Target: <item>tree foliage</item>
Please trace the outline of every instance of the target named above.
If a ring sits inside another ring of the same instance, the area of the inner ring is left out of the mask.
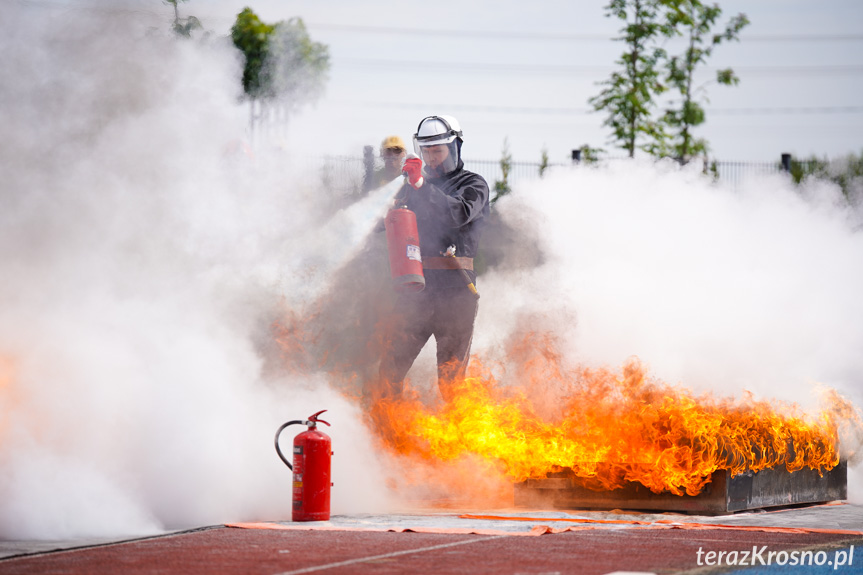
[[[850,154],[842,158],[832,160],[822,159],[815,156],[802,160],[793,159],[790,168],[791,179],[798,184],[811,177],[830,181],[838,185],[849,204],[858,204],[863,201],[863,151],[860,155]]]
[[[723,11],[717,4],[707,5],[698,0],[676,0],[676,9],[669,11],[669,23],[687,39],[686,50],[680,55],[675,55],[667,59],[665,80],[674,90],[677,96],[676,107],[667,109],[662,119],[667,139],[656,140],[656,147],[662,155],[671,155],[684,163],[693,157],[708,152],[707,141],[693,136],[693,129],[705,122],[706,115],[701,103],[706,97],[698,98],[705,88],[694,86],[694,73],[711,56],[714,48],[725,41],[739,40],[739,33],[749,22],[745,14],[739,14],[726,23],[725,28],[719,33],[713,32]],[[716,71],[716,82],[725,85],[737,85],[740,81],[731,68]]]
[[[276,101],[292,109],[319,96],[324,87],[329,66],[328,46],[311,40],[302,19],[294,18],[272,24],[264,23],[250,8],[246,7],[239,13],[231,30],[231,35],[234,45],[246,56],[242,82],[246,95],[252,99]]]
[[[244,92],[252,98],[256,97],[262,90],[262,74],[263,64],[268,52],[269,38],[275,26],[264,23],[250,8],[246,7],[238,14],[235,22],[231,29],[231,35],[234,45],[244,54],[245,62],[242,80]]]
[[[179,3],[184,2],[189,0],[163,0],[168,4],[173,6],[174,10],[174,20],[172,26],[173,31],[179,36],[187,38],[191,38],[192,32],[203,28],[203,27],[199,19],[194,16],[190,16],[183,18],[180,17],[179,12]]]
[[[612,0],[605,8],[607,17],[615,17],[626,23],[621,31],[623,35],[617,39],[625,43],[625,51],[616,62],[622,70],[613,72],[609,79],[600,84],[606,87],[588,102],[598,111],[607,111],[607,116],[604,124],[612,129],[613,141],[633,158],[636,149],[649,145],[638,146],[638,142],[646,136],[649,142],[661,137],[661,126],[651,118],[653,109],[656,105],[655,96],[666,90],[660,80],[661,72],[659,67],[666,54],[656,41],[660,38],[671,36],[675,30],[664,17],[669,0]]]
[[[500,162],[502,176],[501,180],[495,181],[494,186],[495,195],[489,202],[493,204],[502,197],[509,194],[512,191],[508,181],[508,177],[512,167],[512,157],[509,148],[508,140],[506,137],[504,140]]]
[[[581,152],[581,162],[585,164],[595,164],[599,162],[602,154],[605,154],[605,150],[601,148],[596,148],[592,147],[587,144],[585,144],[580,148]]]
[[[538,175],[542,179],[549,166],[549,158],[547,148],[544,146],[541,151],[541,156],[540,163],[538,167]]]
[[[623,42],[627,49],[616,62],[620,66],[603,85],[602,93],[588,100],[597,111],[606,111],[608,115],[604,124],[612,129],[612,141],[632,157],[638,148],[656,156],[673,156],[683,161],[707,150],[707,141],[694,137],[692,129],[704,123],[706,116],[702,105],[704,88],[694,86],[695,72],[708,60],[716,46],[724,42],[738,39],[740,31],[750,22],[743,13],[731,19],[720,32],[715,31],[722,11],[717,4],[708,5],[699,0],[612,0],[605,8],[607,17],[615,17],[625,22],[618,40]],[[669,38],[682,36],[686,39],[686,47],[681,54],[669,55],[663,45]],[[671,105],[658,119],[654,117],[658,97],[669,90],[674,94]],[[736,85],[739,81],[731,68],[717,71],[716,82],[726,85]]]

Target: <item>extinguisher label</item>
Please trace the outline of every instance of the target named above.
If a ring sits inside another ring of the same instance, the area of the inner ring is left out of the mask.
[[[408,244],[407,246],[406,257],[411,260],[417,261],[421,261],[420,250],[419,246],[415,245]]]
[[[302,454],[303,452],[303,446],[299,445],[294,445],[293,448],[293,453],[296,454]]]

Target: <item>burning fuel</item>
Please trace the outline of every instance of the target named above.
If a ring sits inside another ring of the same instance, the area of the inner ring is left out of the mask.
[[[609,491],[636,481],[656,492],[697,495],[717,469],[728,469],[733,475],[781,466],[792,472],[805,467],[821,471],[830,470],[839,463],[839,434],[849,425],[859,433],[863,420],[850,403],[832,390],[823,391],[824,406],[816,415],[801,413],[797,406],[759,400],[750,395],[738,400],[701,395],[650,378],[638,360],[631,360],[619,372],[605,369],[570,369],[554,366],[559,379],[530,382],[526,386],[504,386],[487,370],[474,370],[474,375],[456,383],[455,400],[439,409],[429,409],[415,399],[376,403],[373,410],[376,425],[389,448],[401,454],[431,460],[452,461],[473,454],[495,464],[500,473],[513,482],[545,477],[547,473],[571,469],[589,488]],[[530,400],[530,384],[563,388],[558,414],[550,418],[541,417]]]
[[[830,470],[843,458],[854,465],[863,435],[861,416],[848,396],[860,369],[845,351],[861,333],[843,320],[861,305],[845,286],[860,283],[859,274],[842,262],[860,249],[860,234],[848,228],[848,214],[777,192],[768,198],[756,187],[733,195],[705,189],[700,175],[634,164],[556,174],[495,208],[509,228],[500,263],[478,279],[483,291],[471,377],[455,383],[455,401],[441,406],[430,363],[417,362],[412,373],[412,395],[370,406],[373,427],[396,460],[395,484],[410,487],[449,485],[451,495],[474,493],[478,474],[496,491],[504,485],[566,469],[595,490],[608,490],[635,481],[658,493],[699,494],[717,469],[737,474],[771,468]],[[386,318],[386,266],[368,249],[361,260],[348,263],[306,314],[287,311],[274,325],[284,364],[295,370],[325,371],[330,381],[355,400],[364,381],[375,377]],[[818,406],[808,400],[815,376],[837,384],[842,393],[823,387]],[[636,360],[622,360],[635,353],[651,366]],[[531,205],[530,198],[542,197],[540,208]],[[514,249],[518,246],[536,245],[536,251]]]

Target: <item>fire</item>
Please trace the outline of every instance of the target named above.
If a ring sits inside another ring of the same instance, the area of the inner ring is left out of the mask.
[[[635,481],[656,492],[698,495],[716,470],[727,469],[734,475],[784,465],[790,472],[806,467],[824,472],[838,465],[840,437],[850,438],[851,448],[842,456],[849,459],[863,441],[863,416],[849,401],[830,389],[823,392],[824,408],[817,414],[804,413],[795,405],[757,399],[750,393],[738,399],[699,394],[649,377],[644,366],[634,358],[618,370],[568,367],[552,334],[531,332],[506,346],[506,365],[483,364],[479,358],[472,358],[470,378],[444,383],[454,400],[432,408],[414,392],[397,399],[372,398],[368,411],[373,429],[387,448],[402,459],[401,481],[416,485],[433,476],[458,485],[458,492],[468,492],[481,474],[484,485],[500,486],[559,472],[575,474],[587,488],[609,491]],[[293,373],[326,372],[332,384],[347,396],[361,401],[363,383],[374,379],[386,329],[378,312],[355,324],[339,322],[333,318],[352,317],[330,293],[314,305],[311,313],[284,312],[272,327],[281,369]]]
[[[0,445],[6,434],[6,430],[11,415],[16,408],[19,401],[17,389],[15,385],[17,366],[15,361],[12,357],[0,353]]]
[[[608,491],[637,481],[655,492],[697,495],[717,469],[728,469],[733,475],[783,465],[790,471],[807,467],[825,472],[839,463],[839,428],[850,420],[858,433],[862,423],[859,411],[835,392],[827,392],[828,406],[814,417],[801,412],[797,406],[757,400],[750,393],[739,400],[702,395],[649,378],[639,360],[631,360],[618,372],[605,369],[564,369],[550,339],[534,336],[524,349],[538,351],[520,365],[519,375],[528,378],[524,386],[503,386],[487,367],[472,368],[471,377],[452,383],[455,399],[435,410],[413,398],[375,402],[371,415],[386,445],[398,454],[427,461],[455,462],[469,455],[491,462],[511,482],[544,477],[550,472],[570,470],[589,488]],[[536,400],[549,397],[538,390],[556,389],[556,411]]]

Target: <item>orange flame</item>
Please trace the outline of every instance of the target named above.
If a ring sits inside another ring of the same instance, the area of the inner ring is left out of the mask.
[[[17,367],[15,360],[10,356],[0,353],[0,446],[6,435],[6,431],[11,413],[17,408],[19,403],[18,392],[15,384]]]
[[[481,473],[484,484],[499,492],[502,478],[510,483],[570,469],[587,488],[611,490],[637,481],[655,492],[698,495],[716,470],[727,469],[734,475],[784,465],[790,472],[807,467],[820,471],[830,470],[840,462],[840,436],[849,444],[843,457],[851,459],[863,440],[863,418],[855,406],[831,389],[824,393],[825,408],[813,417],[794,405],[761,400],[748,393],[738,400],[693,392],[650,378],[638,360],[631,360],[618,372],[608,369],[567,368],[554,334],[533,332],[507,345],[507,365],[484,367],[473,357],[470,378],[442,383],[441,387],[452,400],[437,409],[426,406],[413,391],[398,399],[368,398],[373,429],[392,453],[410,458],[402,461],[399,481],[417,485],[426,477],[449,478],[461,493],[471,490],[470,482]],[[331,383],[351,398],[360,398],[359,386],[376,378],[376,360],[385,344],[387,313],[375,313],[356,323],[339,322],[335,319],[358,316],[327,295],[306,314],[286,310],[272,327],[281,369],[294,373],[327,372]],[[492,374],[503,372],[519,384],[504,385]]]
[[[832,469],[839,461],[839,426],[850,421],[857,431],[862,428],[860,414],[848,401],[832,391],[826,395],[830,405],[814,418],[800,412],[797,406],[757,400],[749,393],[742,400],[718,399],[709,394],[695,396],[690,391],[648,378],[641,364],[633,359],[618,373],[603,369],[564,370],[551,338],[538,338],[534,333],[521,351],[539,350],[522,363],[520,376],[528,376],[527,385],[506,388],[487,370],[473,368],[471,377],[451,383],[455,399],[435,411],[412,398],[376,402],[370,414],[386,446],[395,452],[427,461],[455,461],[470,454],[495,463],[508,480],[515,482],[569,469],[589,488],[609,491],[634,480],[657,492],[697,495],[717,469],[728,469],[733,475],[783,465],[790,471],[807,467],[821,471]],[[530,397],[549,397],[537,388],[559,389],[556,414]]]

